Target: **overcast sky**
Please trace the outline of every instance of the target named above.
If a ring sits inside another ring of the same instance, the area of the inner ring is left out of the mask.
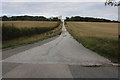
[[[17,2],[16,0],[12,0],[8,2],[8,0],[4,0],[6,1],[2,2],[2,15],[14,16],[19,15],[25,15],[42,16],[50,17],[53,16],[57,16],[61,15],[65,17],[67,16],[71,17],[72,16],[80,16],[93,17],[104,18],[113,20],[117,20],[118,18],[118,8],[116,7],[106,6],[105,7],[104,2],[35,2],[35,0],[33,1],[34,0],[29,0],[31,2],[27,2],[28,0],[21,0],[21,2]],[[84,0],[86,1],[88,0]],[[12,2],[13,1],[15,2]]]

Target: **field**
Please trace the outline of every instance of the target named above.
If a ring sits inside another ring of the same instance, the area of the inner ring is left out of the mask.
[[[2,48],[6,48],[15,46],[25,44],[30,43],[41,40],[57,35],[61,33],[61,29],[60,22],[40,21],[3,21],[2,24],[2,34],[3,32],[2,37],[3,43]]]
[[[68,30],[75,39],[79,42],[83,44],[84,47],[85,45],[85,47],[90,49],[98,53],[103,56],[108,58],[112,61],[114,62],[118,62],[118,23],[109,23],[93,22],[68,22],[67,21],[66,26]]]
[[[27,27],[25,28],[36,27],[54,27],[58,22],[51,21],[53,22],[45,21],[2,21],[3,24],[7,26],[14,26],[18,28],[24,28]]]

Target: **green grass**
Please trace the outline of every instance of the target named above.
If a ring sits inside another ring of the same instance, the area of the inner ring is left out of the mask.
[[[33,39],[29,39],[32,38],[36,37],[35,36],[27,37],[22,37],[24,38],[23,40],[19,41],[21,40],[15,41],[11,41],[3,42],[2,49],[16,47],[22,45],[29,44],[40,41],[53,37],[61,34],[61,31],[58,31],[52,34],[46,35],[45,36]],[[25,38],[28,39],[26,41]],[[41,35],[36,35],[39,36]],[[43,33],[42,35],[44,35]]]
[[[91,36],[85,34],[83,37],[83,33],[84,32],[80,32],[79,29],[81,30],[82,28],[81,26],[78,30],[79,25],[74,25],[76,26],[72,25],[71,27],[68,22],[68,26],[67,24],[66,27],[70,34],[80,43],[82,43],[82,45],[91,50],[98,53],[100,55],[105,57],[109,59],[113,62],[114,62],[118,63],[118,59],[120,59],[119,54],[118,56],[119,50],[118,52],[119,48],[118,45],[118,41],[119,40],[110,38],[104,37],[95,36],[93,35],[94,36],[89,35]],[[81,33],[82,35],[80,35]]]

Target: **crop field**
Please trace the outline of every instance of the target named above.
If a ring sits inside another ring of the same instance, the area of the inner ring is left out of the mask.
[[[26,28],[35,27],[52,27],[56,26],[56,25],[58,22],[51,21],[53,22],[45,21],[2,21],[2,23],[6,26],[14,26],[18,28],[23,28],[28,27]]]
[[[42,21],[3,21],[2,24],[2,38],[3,44],[2,48],[7,48],[13,46],[24,44],[34,42],[40,40],[41,40],[57,35],[61,33],[61,29],[60,22]]]
[[[67,22],[66,25],[66,27],[72,36],[79,42],[83,44],[84,47],[85,45],[85,47],[98,53],[103,56],[104,56],[108,58],[112,61],[114,62],[118,62],[118,57],[119,59],[118,54],[118,23],[109,23],[93,22]]]

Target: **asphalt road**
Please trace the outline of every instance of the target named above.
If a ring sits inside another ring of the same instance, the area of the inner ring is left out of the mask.
[[[3,77],[6,78],[117,78],[118,76],[118,67],[100,67],[101,65],[110,64],[111,62],[107,59],[88,49],[87,49],[76,41],[67,31],[64,25],[64,21],[63,23],[62,34],[58,37],[53,38],[46,40],[48,41],[42,41],[46,43],[42,44],[40,43],[42,42],[38,42],[34,44],[31,44],[17,48],[3,51]],[[92,67],[94,66],[100,66],[98,67]],[[88,67],[85,67],[86,66]]]

